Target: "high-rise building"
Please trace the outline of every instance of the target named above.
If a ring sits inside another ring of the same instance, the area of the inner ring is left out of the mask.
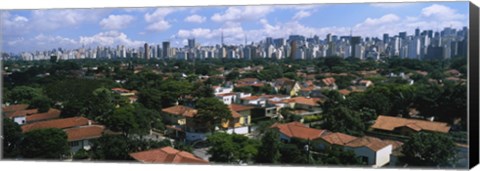
[[[162,48],[163,52],[162,57],[165,58],[169,58],[171,57],[170,46],[170,42],[168,41],[166,41],[162,43]]]
[[[420,30],[421,29],[417,28],[415,30],[415,37],[419,37],[420,35]]]
[[[383,35],[383,42],[385,43],[389,43],[389,34],[385,33]]]
[[[405,40],[407,37],[407,32],[400,32],[399,34],[399,38]]]
[[[188,39],[188,48],[192,49],[195,48],[195,39]]]
[[[148,60],[149,58],[150,60],[150,52],[149,47],[147,43],[145,43],[144,46],[144,58]]]
[[[360,56],[360,54],[355,54],[358,52],[356,48],[358,47],[356,45],[360,44],[361,41],[361,37],[359,36],[354,36],[352,37],[351,38],[352,53],[352,57]]]

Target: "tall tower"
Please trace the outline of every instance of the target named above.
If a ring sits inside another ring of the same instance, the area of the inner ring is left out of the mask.
[[[146,60],[150,59],[150,52],[149,47],[147,43],[145,43],[144,46],[144,55],[145,59],[148,59]]]
[[[221,36],[221,45],[224,46],[224,38],[223,31],[222,29]]]

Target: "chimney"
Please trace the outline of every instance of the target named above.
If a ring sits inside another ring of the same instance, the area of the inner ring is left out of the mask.
[[[92,121],[90,120],[88,120],[88,124],[89,126],[92,125]]]

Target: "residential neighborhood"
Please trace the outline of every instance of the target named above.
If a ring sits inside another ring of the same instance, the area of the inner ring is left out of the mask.
[[[8,33],[2,45],[7,51],[1,53],[2,93],[1,97],[2,137],[2,160],[40,160],[72,162],[109,162],[143,164],[234,165],[323,167],[398,168],[425,168],[464,169],[468,167],[470,145],[469,140],[469,80],[468,47],[469,33],[466,2],[426,2],[408,4],[416,7],[393,6],[410,12],[406,13],[369,4],[332,4],[305,6],[291,5],[212,7],[171,7],[136,9],[109,9],[99,13],[94,9],[83,9],[89,13],[73,15],[77,9],[52,11],[52,19],[39,21],[33,16],[44,14],[42,10],[8,11],[2,14],[3,26]],[[43,31],[35,31],[37,22],[49,26]],[[340,11],[351,11],[353,19],[348,19]],[[112,23],[111,19],[124,24]],[[49,37],[59,33],[65,35]]]

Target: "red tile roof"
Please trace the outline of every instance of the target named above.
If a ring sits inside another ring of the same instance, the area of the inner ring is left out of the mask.
[[[169,114],[182,116],[187,117],[192,117],[196,115],[197,114],[197,110],[186,106],[180,105],[176,105],[171,107],[162,109],[162,111],[167,113]]]
[[[29,114],[26,118],[27,123],[30,122],[40,121],[45,120],[56,119],[60,117],[61,112],[60,110],[51,108],[49,111],[42,113],[38,113],[30,115]]]
[[[81,126],[88,125],[89,120],[87,118],[81,117],[71,117],[73,118],[68,118],[51,120],[38,122],[33,123],[24,125],[21,127],[23,132],[27,132],[38,129],[49,128],[57,128],[62,129],[76,127]]]
[[[249,106],[236,104],[230,104],[229,107],[233,110],[238,112],[241,111],[250,110],[254,108],[253,106]]]
[[[353,148],[362,147],[366,147],[374,151],[377,151],[382,149],[390,145],[389,143],[374,137],[365,136],[365,137],[358,138],[346,144],[346,146],[353,147]]]
[[[436,132],[448,133],[450,129],[450,125],[449,127],[447,123],[442,122],[438,122],[423,120],[414,119],[410,119],[395,117],[380,115],[375,122],[371,127],[375,129],[385,130],[390,131],[392,131],[397,128],[402,127],[407,127],[413,129],[411,130],[419,131],[424,130]]]
[[[6,117],[9,118],[19,117],[26,116],[32,114],[38,113],[38,109],[30,109],[26,110],[22,110],[16,111],[12,113],[7,114]]]
[[[325,85],[329,86],[336,83],[334,82],[336,81],[335,78],[331,77],[326,78],[322,79],[322,81]]]
[[[154,149],[140,152],[132,153],[129,155],[133,158],[138,161],[145,163],[175,163],[175,164],[179,163],[188,164],[186,163],[193,164],[205,164],[209,162],[207,161],[206,161],[190,153],[184,151],[180,151],[168,146],[162,148]]]
[[[29,106],[28,104],[14,104],[16,105],[3,106],[2,108],[2,112],[4,113],[8,113],[22,110],[26,110]]]
[[[322,136],[321,138],[330,144],[345,146],[348,143],[358,138],[350,135],[349,135],[341,133],[336,132],[334,133],[328,133]]]
[[[123,88],[116,87],[118,88],[112,88],[111,90],[124,93],[128,93],[131,91]]]
[[[343,95],[347,95],[351,93],[352,92],[346,89],[342,89],[337,91],[339,92],[339,93]]]
[[[316,139],[322,136],[326,131],[324,130],[315,129],[307,127],[301,123],[299,122],[292,122],[285,124],[281,124],[277,123],[271,126],[272,128],[276,128],[277,129],[283,134],[288,137],[293,138],[297,138],[307,140],[311,140]]]
[[[101,137],[105,129],[105,127],[100,125],[92,125],[88,126],[85,126],[74,128],[65,129],[64,131],[67,133],[69,143],[71,141],[85,140],[88,139],[92,139]]]
[[[241,98],[243,100],[256,100],[260,98],[260,96],[250,96]]]
[[[308,98],[301,96],[297,97],[296,97],[289,99],[282,100],[286,103],[296,103],[312,106],[319,106],[319,103],[324,101],[319,98]]]
[[[224,97],[227,96],[233,96],[237,94],[234,92],[230,92],[232,93],[227,93],[217,94],[216,96]]]

